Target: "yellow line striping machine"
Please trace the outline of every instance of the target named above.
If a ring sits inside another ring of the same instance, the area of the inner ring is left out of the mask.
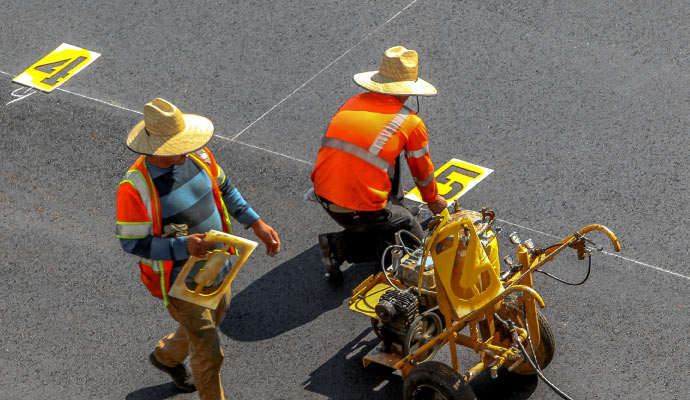
[[[212,230],[206,233],[203,240],[223,244],[222,249],[214,249],[203,258],[193,256],[188,259],[172,285],[169,292],[170,296],[211,309],[216,309],[223,295],[229,290],[232,282],[242,266],[257,246],[257,242],[218,231]],[[215,280],[228,259],[233,255],[237,255],[237,259],[233,264],[228,274],[219,285],[214,285]],[[196,269],[198,270],[191,281],[186,278]]]
[[[460,209],[456,199],[452,215],[448,210],[431,219],[423,243],[407,231],[398,232],[395,245],[389,246],[382,258],[383,271],[369,277],[354,289],[349,303],[351,309],[368,317],[380,342],[363,359],[364,365],[378,363],[401,371],[403,379],[403,396],[405,400],[435,399],[462,400],[476,399],[468,382],[488,368],[494,378],[501,367],[518,374],[538,374],[557,394],[566,399],[570,398],[548,381],[541,372],[551,361],[555,352],[554,336],[547,320],[537,308],[545,304],[533,284],[533,274],[556,256],[567,247],[575,249],[580,260],[588,257],[591,270],[591,246],[595,244],[584,235],[598,230],[608,237],[616,251],[620,251],[620,244],[613,232],[604,226],[596,224],[589,225],[548,247],[535,247],[531,240],[522,242],[515,232],[508,239],[517,246],[517,264],[508,255],[503,259],[508,268],[505,272],[501,271],[496,236],[501,228],[494,228],[495,214],[484,207],[481,212]],[[472,349],[479,357],[477,364],[463,372],[459,371],[457,345]],[[439,349],[448,343],[452,366],[432,360]],[[391,261],[389,265],[383,261],[389,252]],[[410,247],[405,241],[416,243]],[[604,248],[599,245],[595,248],[600,251]]]

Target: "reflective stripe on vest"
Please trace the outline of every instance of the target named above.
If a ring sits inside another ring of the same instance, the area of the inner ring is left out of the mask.
[[[190,155],[190,157],[197,162],[198,166],[203,169],[212,180],[215,179],[216,186],[214,188],[214,198],[221,214],[221,218],[225,224],[223,228],[227,230],[229,234],[234,234],[229,216],[230,215],[225,204],[220,196],[221,196],[219,188],[226,179],[226,175],[220,166],[214,163],[219,176],[213,177],[213,172],[211,168],[211,160],[208,154],[203,149]]]
[[[155,216],[151,200],[150,192],[148,184],[141,171],[137,170],[130,170],[126,172],[125,179],[119,184],[129,183],[137,190],[146,210],[151,218]],[[117,221],[116,237],[124,239],[140,239],[153,234],[152,220],[145,222],[125,222]]]
[[[199,159],[203,161],[205,165],[210,166],[211,162],[210,158],[207,153],[207,152],[202,149],[194,153]],[[215,177],[216,182],[219,187],[225,182],[226,176],[223,170],[220,166],[216,165],[216,168],[218,172],[218,176]],[[213,178],[213,173],[208,174]],[[211,172],[210,169],[207,172]]]
[[[394,174],[394,166],[378,155],[387,142],[400,127],[405,120],[410,114],[410,110],[403,106],[400,112],[394,116],[392,120],[381,130],[371,145],[368,150],[346,141],[340,139],[324,137],[321,142],[322,147],[327,147],[340,150],[359,158],[376,167],[385,171],[391,178]]]
[[[140,261],[143,264],[148,266],[152,268],[153,272],[159,274],[161,270],[162,272],[162,267],[163,261],[158,260],[154,260],[141,258]]]
[[[116,232],[116,237],[122,239],[141,239],[151,234],[152,223],[148,222],[123,222],[117,221]]]

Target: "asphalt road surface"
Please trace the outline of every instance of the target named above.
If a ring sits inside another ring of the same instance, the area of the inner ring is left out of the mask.
[[[0,14],[0,188],[0,399],[194,399],[196,394],[180,394],[166,376],[150,366],[147,358],[157,340],[176,326],[159,301],[149,296],[139,279],[134,257],[124,254],[114,236],[116,186],[135,157],[124,145],[125,134],[140,120],[144,103],[161,96],[185,111],[209,117],[217,129],[210,146],[241,193],[281,235],[284,251],[270,259],[260,247],[233,282],[233,301],[221,328],[225,359],[221,375],[229,399],[397,399],[401,395],[402,377],[383,367],[362,367],[361,357],[376,343],[368,319],[347,309],[348,292],[371,272],[371,267],[357,266],[347,270],[344,286],[333,289],[324,278],[316,244],[317,234],[338,229],[318,206],[303,200],[323,131],[338,106],[360,90],[351,80],[355,73],[376,69],[384,49],[400,44],[420,52],[420,76],[439,87],[439,96],[420,99],[420,113],[429,127],[432,157],[438,166],[455,157],[495,170],[461,199],[465,209],[493,208],[505,232],[516,231],[544,246],[590,223],[602,223],[617,233],[624,250],[616,255],[601,235],[606,252],[595,254],[591,278],[582,286],[568,287],[542,276],[535,278],[557,341],[555,359],[546,371],[546,377],[575,399],[688,399],[690,354],[687,246],[690,222],[688,154],[690,4],[629,0],[560,2],[546,1],[314,0],[310,1],[168,2],[153,0],[121,2],[7,0]],[[63,42],[100,53],[101,57],[50,94],[29,91],[11,80]],[[496,380],[483,376],[472,384],[479,399],[557,399],[542,381],[503,374]],[[548,270],[574,281],[584,276],[587,264],[570,255],[558,258]],[[502,240],[501,255],[513,253],[511,245]],[[252,239],[252,233],[239,228],[237,233]],[[406,173],[406,189],[414,186]]]

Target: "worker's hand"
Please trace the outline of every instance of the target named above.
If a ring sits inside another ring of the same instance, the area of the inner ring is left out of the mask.
[[[205,234],[201,233],[197,233],[195,234],[191,234],[187,236],[187,240],[186,242],[189,255],[201,258],[204,258],[210,250],[212,250],[214,246],[213,242],[204,241]]]
[[[272,257],[276,255],[280,251],[281,247],[281,242],[279,238],[278,233],[270,226],[265,223],[260,219],[257,219],[251,226],[255,234],[265,245],[267,249],[267,254]]]
[[[431,202],[427,203],[427,205],[430,211],[431,211],[435,214],[439,214],[444,211],[443,210],[447,208],[448,205],[446,200],[442,197],[439,195],[437,195],[435,200]]]

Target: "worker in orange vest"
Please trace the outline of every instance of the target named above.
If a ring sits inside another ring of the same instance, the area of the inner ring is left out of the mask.
[[[386,246],[394,242],[395,232],[406,229],[421,239],[424,232],[415,217],[402,204],[402,191],[400,187],[400,156],[403,152],[415,183],[432,213],[438,214],[447,207],[447,202],[438,194],[434,174],[434,167],[429,154],[427,131],[423,120],[412,110],[404,105],[409,96],[431,96],[437,94],[436,87],[418,77],[418,53],[398,45],[385,51],[378,71],[359,73],[354,76],[355,83],[368,91],[356,95],[347,101],[333,117],[324,136],[311,177],[316,198],[332,219],[345,229],[341,232],[318,235],[323,261],[330,280],[336,283],[342,282],[343,276],[340,266],[345,261],[354,263],[379,260]]]
[[[218,329],[230,301],[230,291],[226,292],[215,310],[169,296],[168,291],[190,256],[205,257],[215,244],[205,240],[205,233],[211,230],[232,233],[231,216],[248,228],[265,244],[268,256],[273,256],[280,251],[281,243],[277,232],[262,220],[255,210],[248,204],[217,162],[207,145],[214,133],[213,124],[207,117],[191,114],[183,114],[175,105],[158,97],[144,106],[143,119],[129,133],[126,144],[131,150],[140,155],[128,170],[117,191],[117,236],[124,251],[139,256],[140,278],[153,296],[161,298],[169,313],[178,323],[176,330],[160,340],[148,358],[155,368],[169,374],[178,388],[186,392],[198,391],[200,400],[224,400],[225,396],[221,381],[220,372],[224,358]],[[222,268],[212,286],[218,287],[229,273],[231,265],[228,261]],[[183,362],[188,358],[191,366],[191,374]]]

